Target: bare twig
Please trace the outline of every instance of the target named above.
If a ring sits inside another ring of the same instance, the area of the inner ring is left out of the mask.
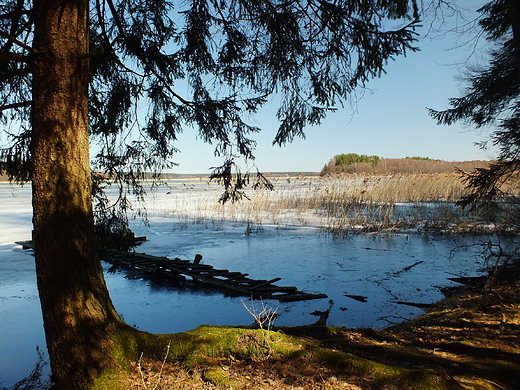
[[[145,390],[147,390],[147,389],[146,383],[143,371],[141,365],[141,361],[143,356],[143,352],[142,352],[139,359],[137,363],[138,370],[140,374],[142,383]]]
[[[4,111],[4,110],[20,108],[24,107],[28,107],[32,105],[32,101],[26,101],[24,102],[16,103],[0,106],[0,112]]]
[[[166,353],[162,363],[161,368],[159,372],[159,376],[157,384],[153,387],[153,390],[155,390],[157,389],[162,378],[162,373],[166,362],[169,354],[169,352],[171,345],[171,339],[170,342],[168,344]]]
[[[263,300],[260,300],[261,304],[261,310],[257,310],[254,305],[254,300],[255,299],[251,298],[251,308],[246,305],[243,299],[242,302],[243,305],[246,309],[253,317],[255,319],[255,323],[261,328],[259,329],[264,329],[264,324],[267,323],[267,330],[271,330],[274,324],[275,319],[279,316],[277,312],[279,305],[274,308],[266,306]]]

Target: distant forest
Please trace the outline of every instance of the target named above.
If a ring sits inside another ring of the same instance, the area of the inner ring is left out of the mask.
[[[470,161],[450,162],[442,160],[437,160],[426,157],[408,157],[400,159],[391,159],[374,156],[360,155],[351,153],[334,156],[322,169],[319,174],[322,176],[344,174],[370,175],[387,174],[409,174],[452,173],[458,170],[466,172],[472,171],[476,168],[487,168],[492,161]],[[162,173],[159,178],[163,180],[198,178],[207,178],[210,173],[202,174],[188,174]],[[276,177],[284,175],[289,176],[295,175],[306,176],[313,176],[317,172],[263,172],[266,177]],[[0,181],[8,181],[9,177],[0,171]],[[144,173],[144,180],[152,179],[154,175]]]
[[[342,174],[357,174],[361,175],[374,174],[411,174],[452,173],[458,170],[466,172],[472,171],[476,168],[487,168],[491,162],[489,161],[472,161],[450,162],[442,160],[437,160],[426,157],[408,157],[400,159],[391,159],[374,156],[360,155],[351,153],[334,156],[321,170],[320,175],[324,176]]]

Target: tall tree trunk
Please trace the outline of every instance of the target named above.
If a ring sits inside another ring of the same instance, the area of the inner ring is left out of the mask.
[[[88,23],[88,0],[34,0],[34,15],[35,19],[33,77],[33,149],[34,163],[33,186],[34,235],[38,287],[41,301],[46,338],[54,381],[59,389],[84,389],[105,370],[115,364],[113,353],[113,336],[122,322],[114,308],[108,294],[95,244],[91,196],[88,114],[88,54],[89,50]]]

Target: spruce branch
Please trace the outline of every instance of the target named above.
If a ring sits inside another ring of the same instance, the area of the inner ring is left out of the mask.
[[[28,56],[18,55],[20,54],[8,53],[0,53],[0,59],[3,59],[8,60],[21,62],[28,63],[30,60]]]
[[[35,49],[21,41],[20,41],[14,37],[0,30],[0,37],[4,38],[10,41],[24,49],[32,53],[36,53]]]
[[[0,107],[0,112],[7,110],[12,109],[27,107],[31,106],[32,105],[32,101],[24,101],[26,102],[14,103],[1,106]]]

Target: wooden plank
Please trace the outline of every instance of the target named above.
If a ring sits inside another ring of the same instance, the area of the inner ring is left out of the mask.
[[[270,280],[260,281],[258,282],[260,283],[252,284],[249,287],[252,289],[259,289],[264,286],[269,285],[282,279],[278,277]]]
[[[20,245],[21,245],[23,250],[32,249],[34,250],[35,248],[33,242],[30,240],[26,241],[16,241],[15,244]]]
[[[167,266],[174,267],[182,269],[189,269],[194,271],[199,270],[201,271],[206,270],[212,269],[214,268],[210,265],[202,264],[195,264],[191,263],[187,264],[173,264],[167,263]]]
[[[122,262],[127,262],[125,263],[132,264],[142,266],[154,266],[157,264],[163,264],[163,262],[157,261],[159,262],[155,262],[150,260],[144,260],[136,258],[134,259],[125,260],[127,259],[121,259]]]
[[[203,275],[197,274],[192,275],[188,275],[198,280],[211,284],[238,292],[242,293],[245,295],[250,296],[252,291],[248,288],[239,284],[230,283],[226,280],[211,277],[207,277]]]
[[[250,275],[247,273],[242,273],[238,272],[238,275],[234,276],[228,278],[228,281],[232,281],[236,280],[237,281],[242,278],[244,279],[248,279],[246,277]]]
[[[293,291],[297,291],[297,287],[293,286],[281,286],[271,285],[273,286],[269,286],[258,288],[256,289],[260,291],[265,291],[270,292],[268,291],[274,292]]]
[[[161,257],[157,256],[149,255],[145,253],[130,253],[129,256],[130,257],[146,259],[154,261],[158,261],[162,260],[167,261],[172,261],[167,257]],[[125,255],[120,255],[123,256]]]
[[[228,274],[224,275],[227,279],[229,281],[230,281],[235,278],[239,277],[243,275],[246,275],[239,272],[228,272]]]
[[[204,273],[204,275],[211,276],[223,276],[225,277],[231,274],[231,272],[227,270],[222,270],[212,269],[214,270],[203,271]]]
[[[184,260],[177,258],[175,259],[169,259],[167,260],[171,263],[180,264],[187,263],[191,263],[191,261],[189,260]]]

